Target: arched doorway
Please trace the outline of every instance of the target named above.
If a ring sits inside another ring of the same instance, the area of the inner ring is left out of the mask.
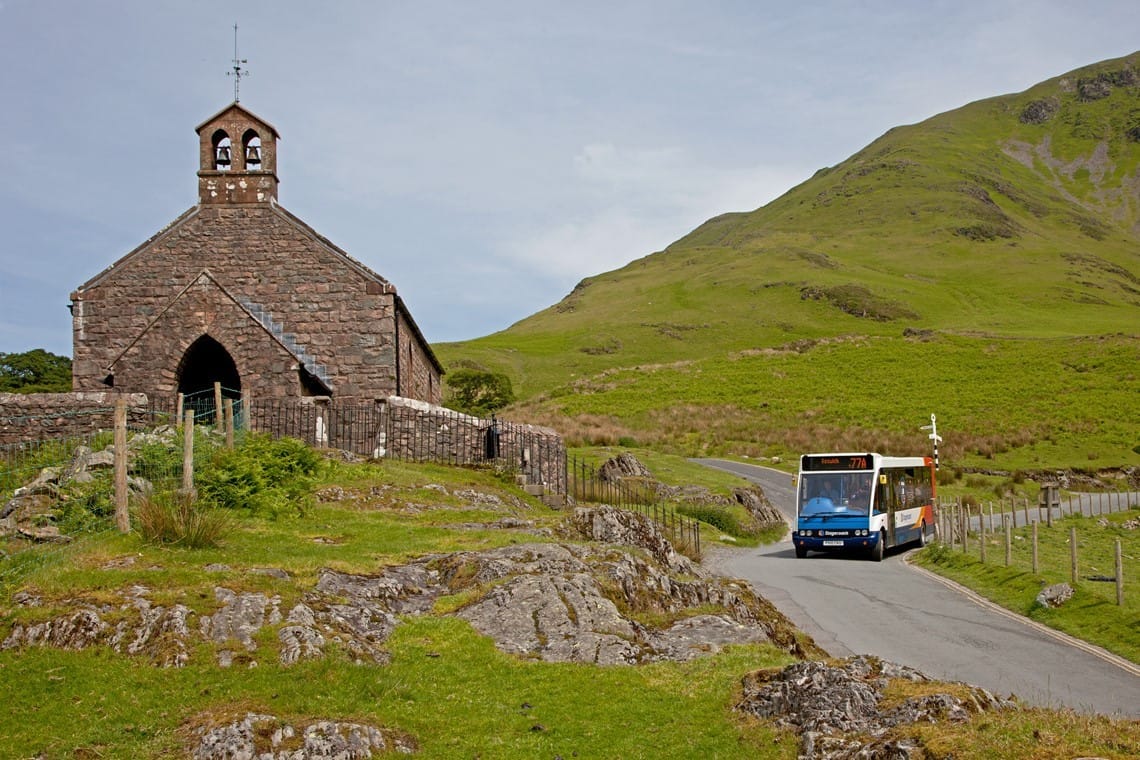
[[[208,335],[203,335],[187,349],[180,362],[177,372],[178,392],[184,396],[185,408],[194,410],[196,418],[212,419],[215,414],[215,402],[214,391],[215,383],[221,383],[223,398],[241,399],[241,379],[234,361],[228,351],[217,341]]]

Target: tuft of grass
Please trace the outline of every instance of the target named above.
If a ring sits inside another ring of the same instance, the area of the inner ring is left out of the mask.
[[[135,510],[135,522],[144,540],[150,543],[179,546],[184,548],[195,549],[219,547],[224,537],[234,528],[231,516],[206,503],[201,503],[191,494],[183,492],[160,492],[140,498]]]

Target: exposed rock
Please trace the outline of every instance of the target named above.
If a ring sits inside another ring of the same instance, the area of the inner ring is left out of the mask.
[[[642,633],[639,626],[623,616],[612,601],[605,598],[595,580],[584,573],[568,576],[530,575],[523,574],[504,584],[494,586],[484,598],[456,613],[481,632],[492,637],[500,651],[556,662],[583,662],[609,665],[637,663],[641,658],[644,650],[634,642]]]
[[[733,498],[746,509],[756,522],[762,525],[783,524],[785,520],[782,514],[767,498],[762,489],[754,486],[745,488],[736,488],[733,493]]]
[[[324,759],[351,760],[374,757],[374,753],[397,752],[410,755],[418,746],[410,737],[365,724],[328,721],[318,721],[297,727],[284,722],[273,716],[249,713],[244,718],[223,726],[200,729],[198,745],[192,749],[193,760],[235,760],[241,758],[264,760],[308,760]]]
[[[19,528],[15,533],[22,538],[37,543],[69,543],[72,539],[70,536],[62,534],[57,526],[53,525],[44,525],[42,526],[31,526],[24,528]]]
[[[766,641],[803,657],[806,653],[783,616],[745,584],[727,579],[699,578],[684,581],[670,576],[667,567],[623,552],[601,552],[587,548],[563,546],[563,571],[554,570],[548,556],[543,574],[528,572],[535,562],[525,560],[513,567],[504,564],[503,549],[466,556],[463,576],[487,580],[512,575],[510,582],[494,584],[487,595],[455,613],[492,638],[502,650],[547,660],[613,664],[689,658],[718,651],[726,644]],[[679,617],[678,621],[661,630],[653,630],[630,617],[638,612]],[[723,612],[685,620],[685,610],[704,606],[721,608]],[[508,549],[530,551],[543,544]]]
[[[317,622],[315,612],[305,605],[301,604],[292,609],[286,621],[288,625],[282,627],[277,634],[282,646],[279,658],[281,663],[287,665],[294,664],[302,658],[311,658],[320,656],[326,643],[324,636],[317,630]]]
[[[928,678],[919,671],[860,654],[832,665],[822,662],[800,662],[778,671],[760,671],[744,677],[742,698],[735,709],[761,717],[774,719],[777,724],[796,728],[801,734],[800,758],[813,758],[924,757],[920,747],[911,741],[885,737],[890,729],[902,725],[940,720],[963,721],[973,714],[990,710],[1015,708],[1015,703],[997,698],[982,688],[967,686],[965,698],[943,693],[910,698],[894,708],[883,710],[879,707],[883,692],[893,678],[926,683]]]
[[[1107,97],[1111,94],[1112,86],[1110,82],[1104,79],[1098,77],[1093,79],[1085,79],[1079,80],[1077,85],[1079,96],[1082,101],[1093,101]]]
[[[217,612],[200,616],[198,636],[217,645],[218,663],[224,667],[238,661],[253,665],[259,630],[278,625],[279,660],[286,665],[320,655],[331,642],[360,661],[388,662],[384,645],[402,615],[430,614],[438,597],[467,591],[473,600],[454,613],[494,640],[501,650],[551,661],[630,664],[667,660],[684,660],[716,652],[731,643],[768,642],[799,657],[821,654],[809,640],[802,639],[781,614],[743,582],[713,576],[674,551],[651,521],[635,513],[609,508],[576,510],[567,523],[606,540],[604,545],[540,543],[512,545],[486,551],[432,555],[370,575],[355,575],[324,569],[314,589],[282,619],[279,598],[216,587]],[[75,648],[104,644],[131,654],[146,654],[162,666],[183,666],[193,645],[192,611],[180,605],[165,608],[149,603],[146,588],[136,587],[120,592],[122,602],[101,607],[86,604],[41,624],[16,626],[2,647],[45,645]],[[13,596],[15,603],[39,603],[31,597]],[[652,626],[639,621],[646,615],[662,623]],[[636,552],[617,547],[618,542],[639,547]],[[105,621],[110,613],[116,621],[113,628]]]
[[[652,477],[651,471],[634,456],[627,452],[623,453],[606,461],[599,469],[598,476],[603,482],[620,482],[627,478],[635,478],[648,479]]]
[[[185,664],[188,659],[187,641],[190,636],[189,617],[193,612],[180,604],[169,608],[152,605],[145,597],[147,590],[141,586],[127,590],[121,605],[100,607],[87,603],[81,604],[78,609],[44,622],[32,624],[16,624],[0,649],[8,649],[31,646],[49,646],[64,649],[77,650],[99,645],[109,645],[114,651],[147,656],[160,667],[177,667]],[[42,606],[42,599],[29,595],[19,595],[20,599],[13,598],[22,606]],[[119,620],[113,627],[103,619],[111,613]]]
[[[1051,97],[1046,99],[1036,100],[1029,103],[1023,110],[1019,118],[1022,123],[1029,124],[1040,124],[1046,122],[1056,114],[1060,107],[1060,101],[1055,97]]]
[[[678,572],[695,573],[695,567],[689,559],[677,553],[669,541],[662,536],[656,522],[636,512],[612,507],[577,508],[568,516],[568,523],[583,537],[596,542],[634,546],[647,550],[660,562]]]
[[[1056,608],[1061,606],[1072,598],[1074,591],[1072,587],[1067,583],[1061,583],[1048,586],[1040,591],[1035,600],[1038,605],[1045,607]]]
[[[222,587],[215,587],[215,598],[224,605],[214,616],[203,616],[200,621],[200,630],[203,637],[219,645],[236,640],[247,652],[254,652],[257,647],[252,637],[266,624],[275,624],[281,621],[279,608],[280,601],[279,597],[269,598],[259,593],[238,593]]]
[[[251,568],[249,571],[250,574],[267,576],[282,580],[287,580],[291,577],[288,572],[280,568]]]

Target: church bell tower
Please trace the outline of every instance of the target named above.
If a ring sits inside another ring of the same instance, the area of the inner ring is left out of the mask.
[[[276,202],[279,182],[276,172],[277,142],[279,135],[274,127],[256,116],[236,101],[195,128],[200,143],[199,203],[203,205],[226,205]]]

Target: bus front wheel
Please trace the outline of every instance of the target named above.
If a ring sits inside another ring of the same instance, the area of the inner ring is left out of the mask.
[[[885,534],[880,533],[878,541],[871,550],[870,555],[871,560],[877,562],[881,562],[884,556],[885,540]]]
[[[795,556],[798,558],[805,558],[807,555],[807,549],[798,545],[794,546],[795,552]]]

